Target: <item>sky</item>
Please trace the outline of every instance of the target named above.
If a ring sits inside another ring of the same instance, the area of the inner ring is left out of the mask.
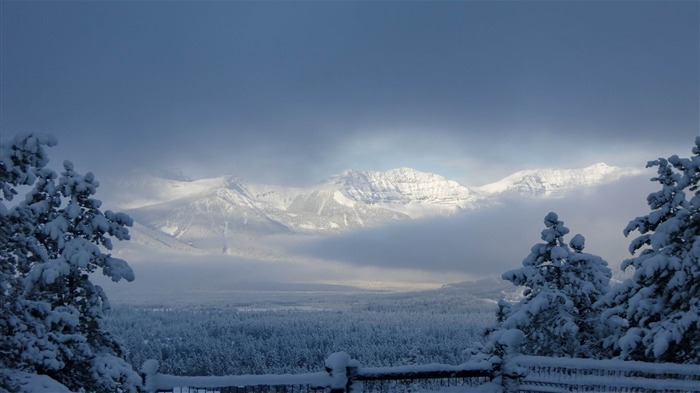
[[[92,171],[106,179],[149,168],[175,168],[194,178],[233,174],[253,181],[306,186],[346,169],[377,170],[408,167],[440,174],[472,187],[491,182],[520,169],[542,167],[579,167],[603,161],[613,165],[642,166],[648,159],[686,152],[699,131],[700,51],[700,3],[691,1],[393,2],[163,2],[5,1],[1,2],[0,142],[19,132],[51,133],[60,141],[50,156],[58,163],[69,158],[83,171]]]
[[[687,156],[700,129],[700,1],[440,1],[436,2],[352,1],[325,2],[137,1],[1,1],[0,6],[0,143],[21,132],[52,133],[60,143],[48,153],[57,167],[65,158],[74,162],[78,171],[93,171],[103,184],[146,170],[175,169],[194,179],[233,174],[253,182],[300,186],[309,185],[347,169],[380,170],[409,167],[438,174],[472,187],[490,183],[524,168],[576,168],[602,162],[618,166],[643,167],[648,160],[675,154]],[[595,194],[554,201],[513,203],[499,210],[489,210],[286,244],[296,254],[335,261],[321,272],[313,266],[295,271],[302,278],[315,269],[316,279],[331,281],[356,273],[356,278],[413,279],[442,281],[493,276],[518,265],[539,237],[544,215],[554,209],[574,232],[586,235],[591,252],[603,255],[615,269],[628,254],[621,230],[632,217],[645,213],[644,194],[651,191],[647,179],[612,185]],[[270,277],[295,276],[288,270],[268,265],[269,271],[257,271],[245,260],[233,274]]]

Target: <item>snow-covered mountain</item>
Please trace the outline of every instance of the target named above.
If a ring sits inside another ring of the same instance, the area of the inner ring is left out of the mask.
[[[519,171],[499,181],[482,186],[477,188],[478,192],[491,196],[500,195],[551,196],[560,196],[571,191],[616,181],[625,176],[640,174],[645,172],[641,169],[612,167],[604,163],[598,163],[588,167],[577,169],[536,169]]]
[[[461,202],[467,203],[475,199],[473,191],[466,187],[436,174],[421,172],[408,168],[400,168],[384,172],[347,170],[338,175],[328,178],[324,183],[341,187],[343,193],[351,199],[368,204],[375,204],[380,203],[397,204],[423,203],[441,205],[446,204],[450,205]]]
[[[580,169],[548,169],[520,171],[497,182],[476,188],[470,188],[438,175],[407,168],[401,168],[383,172],[347,170],[310,187],[288,187],[251,183],[233,176],[196,180],[172,176],[164,177],[146,174],[119,183],[114,201],[119,204],[141,225],[132,230],[138,242],[184,251],[200,250],[239,254],[246,243],[250,245],[244,254],[258,253],[255,239],[265,235],[282,234],[325,234],[376,226],[394,221],[448,214],[494,204],[504,197],[551,197],[617,180],[623,177],[640,173],[637,169],[611,167],[603,163]]]

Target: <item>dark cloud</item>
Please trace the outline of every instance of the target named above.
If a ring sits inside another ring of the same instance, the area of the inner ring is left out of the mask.
[[[412,166],[410,157],[437,173],[452,169],[438,159],[474,159],[480,163],[496,159],[509,168],[546,163],[559,167],[614,147],[615,151],[685,146],[698,130],[698,2],[495,2],[451,2],[398,4],[390,2],[262,2],[146,2],[2,2],[2,136],[19,131],[53,132],[59,139],[59,156],[73,159],[80,167],[111,172],[127,167],[151,165],[180,166],[196,177],[233,173],[269,182],[309,182],[351,166]],[[384,141],[365,151],[365,144]]]
[[[295,251],[321,258],[342,261],[350,265],[414,269],[430,272],[469,274],[475,276],[498,276],[505,271],[519,266],[534,244],[541,242],[540,234],[544,227],[543,220],[548,212],[555,211],[571,231],[570,237],[579,232],[587,238],[586,252],[602,255],[609,263],[612,270],[618,270],[621,261],[630,256],[627,249],[631,239],[624,238],[622,231],[631,219],[647,213],[646,196],[657,187],[648,180],[649,176],[639,176],[558,199],[507,200],[501,205],[453,216],[403,222],[388,226],[328,237],[311,239],[291,247]]]

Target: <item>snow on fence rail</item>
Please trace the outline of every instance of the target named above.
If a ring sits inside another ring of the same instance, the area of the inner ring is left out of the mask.
[[[366,393],[412,392],[417,387],[427,390],[437,390],[447,386],[460,386],[459,392],[647,392],[700,392],[700,365],[633,362],[629,361],[558,358],[519,355],[508,358],[508,363],[473,362],[455,366],[434,364],[388,367],[362,367],[345,352],[332,354],[326,361],[325,371],[305,374],[217,376],[189,377],[158,374],[158,361],[148,360],[142,368],[147,392],[172,392],[293,393],[297,392]],[[511,370],[507,375],[500,370]]]
[[[651,363],[631,361],[559,358],[520,355],[512,359],[522,370],[523,376],[520,381],[520,391],[541,392],[560,391],[569,392],[588,391],[601,392],[700,392],[700,365],[663,363]]]
[[[460,386],[460,393],[468,388],[479,388],[478,392],[483,392],[486,384],[493,385],[490,391],[502,389],[492,389],[497,386],[490,383],[493,378],[493,364],[486,362],[468,363],[456,366],[439,364],[433,364],[387,367],[350,368],[347,392],[357,393],[362,392],[376,392],[383,393],[399,391],[403,392],[426,391],[441,389],[445,387]]]
[[[359,367],[359,363],[343,352],[331,354],[326,361],[324,372],[288,375],[199,376],[191,377],[168,375],[158,373],[158,362],[154,360],[146,361],[142,368],[146,392],[188,392],[192,393],[209,392],[256,393],[279,392],[308,392],[321,391],[334,393],[387,392],[408,391],[415,381],[425,381],[438,380],[437,383],[424,385],[420,387],[462,386],[477,385],[490,381],[493,373],[492,364],[487,362],[469,363],[457,366],[432,363],[434,364],[390,367]],[[385,382],[397,382],[390,386]]]

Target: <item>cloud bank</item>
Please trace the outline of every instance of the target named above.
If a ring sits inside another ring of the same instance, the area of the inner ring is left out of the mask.
[[[289,246],[291,251],[319,258],[341,261],[350,265],[389,268],[407,268],[430,273],[436,272],[466,274],[478,277],[498,276],[505,271],[519,266],[533,245],[540,242],[540,231],[544,229],[543,218],[549,212],[554,210],[571,230],[571,235],[581,233],[587,238],[586,251],[603,256],[614,270],[618,270],[620,262],[630,256],[626,249],[631,239],[625,239],[622,232],[628,221],[647,212],[646,195],[655,189],[646,176],[636,176],[612,184],[599,187],[582,194],[559,198],[503,201],[501,205],[451,216],[401,222],[383,227],[325,237],[307,239]]]

